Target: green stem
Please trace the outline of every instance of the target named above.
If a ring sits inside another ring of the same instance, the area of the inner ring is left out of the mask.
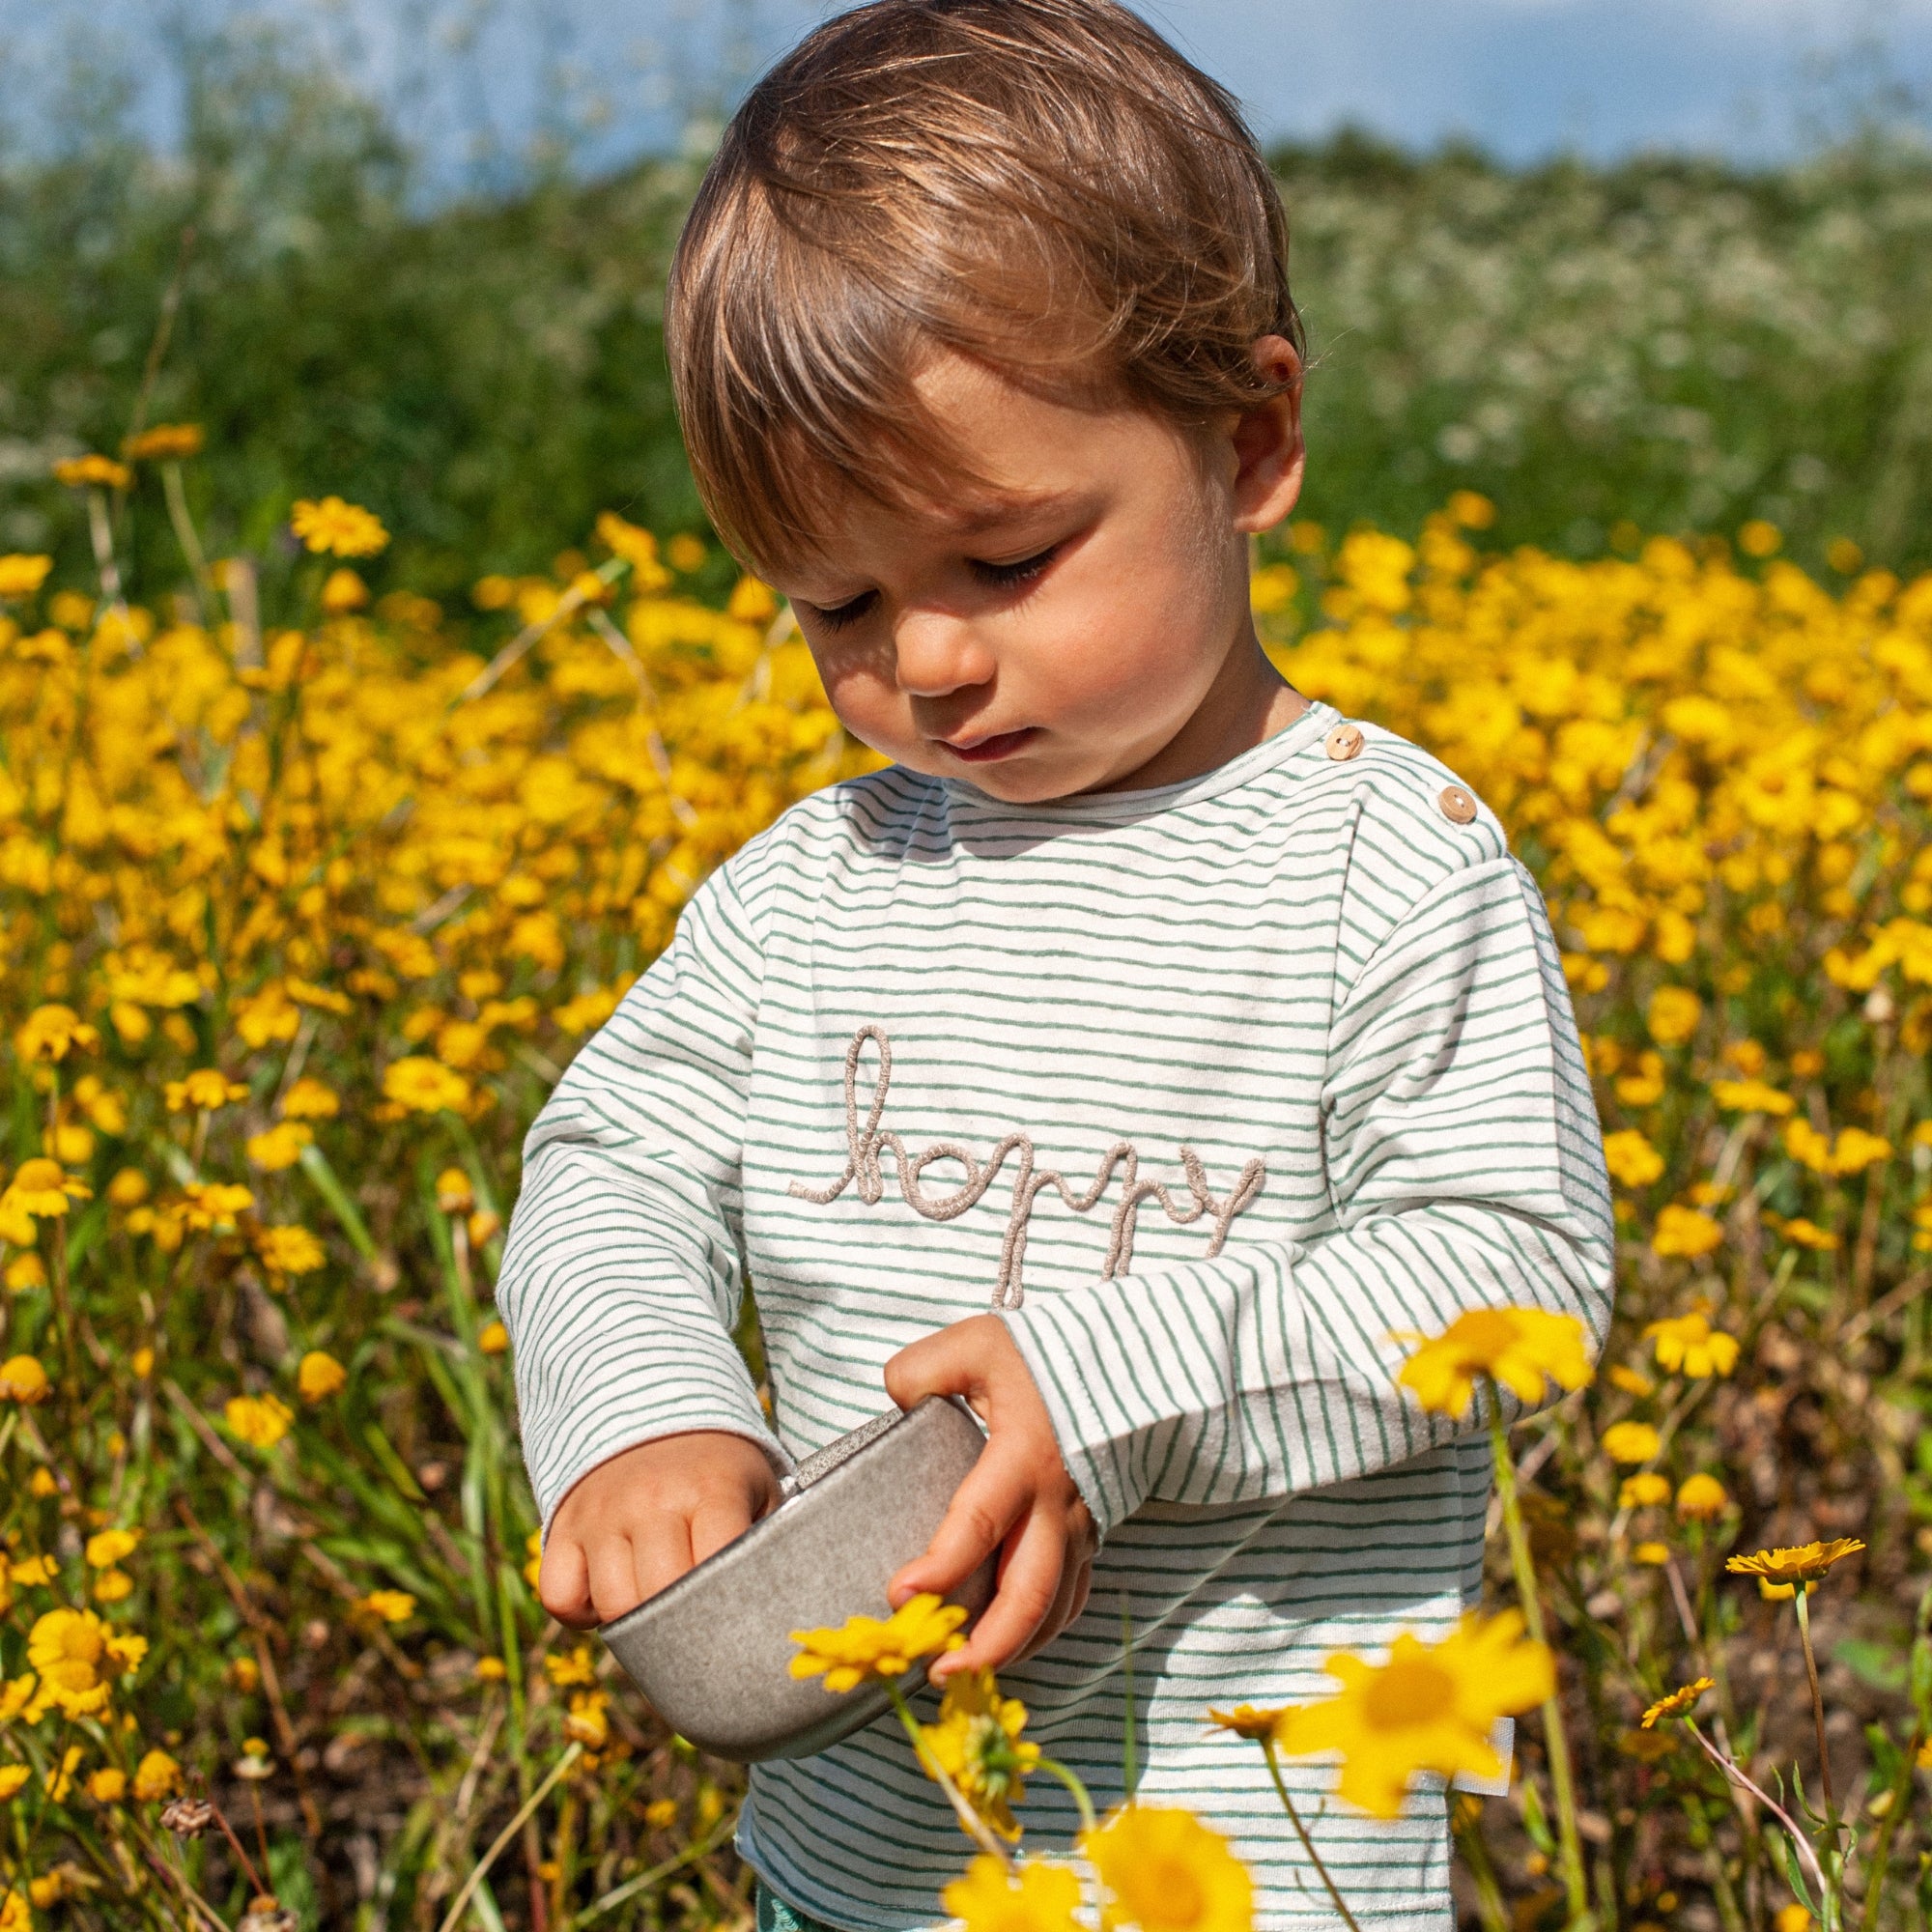
[[[1899,1824],[1911,1807],[1918,1755],[1927,1740],[1923,1720],[1915,1727],[1889,1789],[1892,1801],[1878,1830],[1867,1864],[1868,1874],[1861,1921],[1861,1932],[1876,1932],[1883,1896],[1887,1886],[1891,1844]]]
[[[1486,1382],[1495,1475],[1515,1579],[1526,1631],[1533,1641],[1548,1647],[1537,1578],[1522,1517],[1514,1465],[1500,1406],[1500,1393],[1493,1381]],[[1571,1762],[1558,1695],[1554,1691],[1542,1707],[1546,1747],[1559,1831],[1560,1851],[1571,1926],[1591,1922],[1587,1883],[1580,1845]]]
[[[167,461],[161,466],[164,495],[172,526],[191,573],[198,613],[205,624],[213,598],[213,588],[206,557],[193,524],[185,497],[180,461]]]
[[[1839,1825],[1826,1734],[1825,1715],[1808,1619],[1808,1585],[1802,1581],[1795,1585],[1793,1598],[1800,1633],[1813,1712],[1822,1787],[1833,1843],[1836,1846]]]
[[[471,1897],[495,1861],[531,1817],[546,1797],[582,1753],[582,1745],[573,1743],[491,1846],[472,1870],[440,1926],[439,1932],[453,1932],[462,1919]]]
[[[908,1735],[920,1764],[941,1787],[964,1831],[983,1851],[996,1858],[1009,1871],[1011,1861],[1007,1848],[980,1817],[927,1747],[920,1727],[896,1684],[890,1684],[888,1688],[895,1710]]]
[[[1059,1780],[1071,1793],[1079,1811],[1083,1835],[1097,1830],[1097,1819],[1090,1796],[1081,1780],[1069,1769],[1055,1761],[1042,1756],[1037,1762],[1037,1769]]]
[[[1263,1738],[1261,1744],[1274,1786],[1291,1823],[1343,1920],[1350,1932],[1360,1932],[1360,1928],[1313,1841],[1291,1797],[1280,1770],[1272,1738]]]

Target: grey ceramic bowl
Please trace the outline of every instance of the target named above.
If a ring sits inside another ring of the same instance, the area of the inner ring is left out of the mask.
[[[934,1397],[902,1413],[895,1409],[832,1443],[800,1464],[779,1508],[656,1596],[601,1628],[600,1633],[625,1670],[673,1730],[709,1754],[738,1761],[805,1756],[823,1749],[891,1709],[887,1689],[870,1683],[842,1693],[827,1692],[821,1680],[790,1677],[794,1630],[838,1625],[854,1614],[887,1615],[890,1577],[926,1548],[957,1488],[976,1462],[985,1439],[978,1420],[962,1402]],[[951,1596],[976,1618],[994,1593],[994,1565],[991,1557]]]

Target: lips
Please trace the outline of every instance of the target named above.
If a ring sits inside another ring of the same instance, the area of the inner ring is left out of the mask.
[[[953,755],[967,762],[993,762],[1010,755],[1022,749],[1037,736],[1038,727],[1028,727],[959,742],[940,740]]]

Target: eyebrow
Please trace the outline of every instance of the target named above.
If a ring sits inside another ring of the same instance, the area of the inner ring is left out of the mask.
[[[947,519],[949,528],[962,537],[975,535],[1030,515],[1040,514],[1066,506],[1074,501],[1079,493],[1069,490],[1039,493],[1018,493],[1001,498],[998,502]]]

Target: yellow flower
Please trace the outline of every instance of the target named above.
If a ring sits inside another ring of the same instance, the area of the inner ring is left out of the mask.
[[[963,1646],[964,1639],[956,1634],[968,1612],[961,1606],[944,1604],[936,1594],[921,1593],[885,1620],[856,1614],[839,1627],[793,1631],[789,1635],[801,1648],[788,1666],[792,1677],[803,1679],[823,1673],[827,1691],[843,1692],[867,1680],[892,1682],[906,1674],[917,1661]]]
[[[7,1265],[4,1275],[5,1284],[9,1293],[22,1293],[46,1286],[48,1278],[44,1264],[37,1254],[30,1252],[15,1256]]]
[[[500,1320],[493,1320],[481,1328],[477,1336],[477,1347],[482,1353],[492,1355],[506,1352],[510,1345],[510,1337],[506,1326]]]
[[[147,1652],[147,1639],[136,1634],[116,1633],[91,1611],[60,1608],[44,1613],[35,1623],[29,1635],[28,1662],[39,1677],[32,1712],[55,1707],[71,1718],[94,1715],[107,1706],[112,1679],[133,1671]]]
[[[424,1113],[460,1109],[468,1102],[470,1091],[468,1081],[434,1060],[419,1056],[411,1056],[394,1061],[384,1071],[384,1092],[387,1098],[407,1110]]]
[[[322,586],[320,601],[325,611],[334,615],[340,615],[362,608],[369,602],[369,591],[363,579],[355,570],[342,565],[331,572]]]
[[[1082,1903],[1079,1877],[1066,1867],[1030,1860],[1011,1872],[1001,1860],[982,1854],[975,1859],[962,1878],[950,1882],[942,1890],[941,1901],[946,1913],[964,1923],[964,1932],[1079,1932],[1075,1915]]]
[[[141,1539],[142,1531],[127,1528],[111,1528],[98,1533],[86,1541],[84,1552],[86,1563],[94,1569],[110,1569],[135,1550]]]
[[[1682,1520],[1695,1521],[1713,1520],[1728,1507],[1729,1497],[1721,1483],[1707,1473],[1696,1473],[1686,1479],[1677,1493],[1676,1510]]]
[[[14,1035],[15,1051],[22,1062],[62,1062],[71,1050],[89,1051],[99,1046],[99,1037],[97,1028],[80,1020],[72,1009],[61,1004],[46,1004],[36,1009]]]
[[[201,426],[191,423],[158,424],[124,440],[121,453],[130,461],[180,461],[193,457],[204,448],[205,437]]]
[[[1677,1257],[1695,1259],[1713,1251],[1722,1243],[1722,1229],[1712,1216],[1672,1203],[1660,1209],[1651,1244],[1654,1253],[1662,1258]]]
[[[1228,1712],[1209,1710],[1209,1723],[1250,1741],[1264,1742],[1277,1737],[1289,1707],[1260,1708],[1242,1704]]]
[[[1625,1479],[1619,1492],[1618,1506],[1623,1509],[1650,1507],[1668,1501],[1672,1491],[1668,1479],[1653,1471],[1646,1471]]]
[[[1650,1424],[1627,1420],[1610,1426],[1602,1433],[1601,1443],[1605,1453],[1615,1462],[1630,1464],[1647,1462],[1659,1453],[1662,1443],[1659,1432]]]
[[[326,1265],[327,1254],[319,1238],[308,1229],[298,1224],[281,1224],[259,1228],[253,1237],[255,1249],[270,1276],[276,1279],[314,1272]]]
[[[414,1613],[416,1600],[411,1593],[380,1587],[357,1600],[355,1606],[357,1611],[379,1621],[393,1624],[404,1622]]]
[[[138,1206],[147,1199],[151,1191],[151,1185],[146,1176],[135,1168],[123,1168],[114,1175],[106,1189],[106,1197],[112,1206],[125,1209]]]
[[[1608,1134],[1603,1142],[1606,1166],[1612,1178],[1625,1188],[1643,1187],[1661,1177],[1664,1171],[1664,1162],[1646,1136],[1633,1128]]]
[[[592,1749],[601,1749],[608,1741],[609,1723],[607,1712],[609,1693],[599,1690],[577,1692],[570,1697],[567,1714],[563,1719],[562,1730],[566,1737]]]
[[[1621,1391],[1640,1399],[1646,1398],[1655,1392],[1655,1383],[1644,1374],[1620,1364],[1611,1367],[1606,1373],[1606,1378]]]
[[[526,1560],[523,1573],[527,1583],[533,1591],[538,1587],[541,1569],[541,1557],[542,1542],[540,1530],[533,1530],[527,1534],[526,1548]]]
[[[1786,1240],[1795,1245],[1821,1252],[1835,1252],[1841,1245],[1840,1237],[1835,1234],[1821,1228],[1809,1219],[1800,1216],[1776,1224],[1777,1233]]]
[[[474,1666],[472,1674],[477,1681],[491,1683],[505,1681],[508,1674],[507,1667],[501,1658],[492,1655],[479,1658]]]
[[[293,1411],[271,1392],[258,1397],[243,1395],[229,1399],[224,1407],[224,1421],[230,1433],[247,1445],[264,1450],[271,1448],[284,1437],[293,1420]]]
[[[295,1165],[300,1157],[302,1150],[313,1142],[313,1132],[302,1123],[285,1121],[255,1136],[248,1138],[244,1144],[245,1156],[251,1163],[270,1172],[281,1171]]]
[[[440,1212],[466,1215],[474,1208],[474,1191],[469,1176],[462,1168],[450,1167],[438,1174],[435,1184],[436,1204]]]
[[[32,1916],[27,1897],[17,1889],[10,1889],[0,1898],[0,1932],[32,1932]]]
[[[180,1212],[182,1225],[196,1231],[207,1232],[234,1223],[238,1217],[253,1209],[256,1199],[247,1187],[233,1183],[189,1183],[184,1189]]]
[[[59,1162],[42,1156],[23,1162],[6,1190],[4,1201],[7,1208],[31,1217],[57,1218],[68,1213],[70,1201],[92,1199],[92,1189],[79,1180],[68,1176]]]
[[[53,473],[57,481],[70,488],[96,487],[125,490],[131,485],[132,471],[125,465],[99,453],[89,453],[78,457],[62,460],[53,464]]]
[[[1712,1082],[1711,1092],[1719,1107],[1726,1112],[1764,1113],[1780,1118],[1794,1113],[1796,1103],[1792,1096],[1758,1079],[1745,1079],[1736,1081],[1720,1080]]]
[[[1644,1327],[1643,1336],[1654,1343],[1656,1359],[1662,1370],[1695,1378],[1730,1376],[1739,1354],[1738,1340],[1727,1332],[1713,1328],[1706,1314],[1695,1310],[1684,1316],[1655,1321]]]
[[[1662,986],[1653,994],[1647,1009],[1647,1022],[1650,1033],[1660,1045],[1672,1046],[1683,1044],[1694,1034],[1703,1009],[1701,1001],[1694,992],[1681,986]]]
[[[1081,1839],[1081,1847],[1107,1894],[1101,1910],[1102,1927],[1138,1926],[1145,1932],[1250,1932],[1253,1910],[1253,1884],[1247,1871],[1221,1835],[1186,1809],[1128,1804]]]
[[[146,1752],[137,1764],[132,1786],[133,1795],[140,1802],[156,1802],[177,1793],[181,1787],[181,1767],[167,1751],[156,1748]]]
[[[109,1605],[123,1601],[131,1594],[134,1587],[133,1580],[126,1572],[111,1568],[98,1573],[93,1584],[92,1597],[99,1604]]]
[[[1282,1747],[1297,1755],[1338,1749],[1344,1758],[1339,1795],[1374,1816],[1398,1816],[1412,1775],[1428,1770],[1447,1778],[1462,1771],[1489,1778],[1502,1770],[1491,1739],[1495,1719],[1534,1708],[1554,1694],[1554,1662],[1546,1646],[1521,1639],[1522,1619],[1511,1610],[1487,1622],[1470,1612],[1447,1638],[1432,1647],[1406,1633],[1397,1635],[1387,1662],[1376,1667],[1346,1652],[1330,1656],[1326,1668],[1345,1688],[1336,1698],[1290,1711],[1280,1728]]]
[[[38,592],[51,569],[52,557],[43,554],[0,554],[0,600],[12,600],[31,596]]]
[[[88,1796],[97,1803],[105,1804],[119,1803],[126,1797],[128,1781],[126,1773],[115,1767],[104,1767],[93,1773],[85,1782]]]
[[[993,1671],[982,1669],[959,1673],[948,1681],[936,1725],[921,1726],[924,1747],[988,1827],[1009,1839],[1018,1838],[1020,1829],[1011,1812],[1011,1804],[1023,1797],[1022,1779],[1037,1768],[1040,1747],[1021,1736],[1028,1715],[1020,1700],[1001,1697]]]
[[[1396,1334],[1392,1340],[1423,1342],[1399,1372],[1398,1383],[1411,1391],[1424,1409],[1459,1418],[1468,1412],[1477,1377],[1489,1376],[1528,1403],[1542,1400],[1548,1379],[1570,1391],[1581,1387],[1592,1378],[1582,1324],[1575,1318],[1532,1308],[1505,1307],[1471,1310],[1459,1317],[1440,1336],[1425,1341],[1412,1331]]]
[[[1640,1720],[1640,1727],[1645,1730],[1653,1729],[1662,1719],[1687,1715],[1704,1693],[1714,1687],[1714,1680],[1707,1676],[1701,1676],[1647,1707]]]
[[[1726,1563],[1727,1572],[1753,1575],[1776,1586],[1817,1580],[1839,1561],[1865,1548],[1865,1543],[1857,1539],[1837,1539],[1828,1542],[1815,1542],[1802,1546],[1766,1548],[1747,1556],[1731,1556]]]
[[[1659,1541],[1649,1540],[1637,1543],[1632,1550],[1632,1558],[1637,1564],[1652,1567],[1662,1567],[1669,1561],[1668,1546]]]
[[[337,1094],[323,1081],[304,1076],[292,1086],[282,1101],[281,1112],[286,1120],[330,1119],[339,1114],[341,1102]]]
[[[1812,1922],[1812,1915],[1804,1905],[1793,1901],[1780,1908],[1773,1917],[1774,1932],[1808,1932]],[[1850,563],[1849,568],[1856,569],[1861,557]],[[1841,547],[1835,543],[1832,548],[1835,552]],[[1850,549],[1856,551],[1858,547],[1851,544]],[[1834,563],[1833,567],[1845,567]]]
[[[290,527],[310,552],[347,557],[374,555],[385,548],[389,540],[385,527],[374,514],[332,494],[320,500],[298,499],[292,508]]]
[[[336,1358],[324,1350],[310,1350],[302,1356],[297,1371],[297,1389],[301,1400],[310,1405],[319,1404],[339,1391],[348,1381],[348,1372]]]
[[[30,1767],[17,1763],[0,1764],[0,1802],[11,1800],[26,1785],[32,1776]]]
[[[166,1082],[164,1093],[165,1105],[170,1114],[190,1109],[212,1111],[247,1097],[249,1090],[245,1084],[233,1081],[216,1069],[201,1068],[189,1073],[184,1080]]]
[[[22,1354],[0,1362],[0,1401],[12,1400],[25,1406],[44,1402],[52,1394],[51,1385],[44,1370],[36,1357]]]

